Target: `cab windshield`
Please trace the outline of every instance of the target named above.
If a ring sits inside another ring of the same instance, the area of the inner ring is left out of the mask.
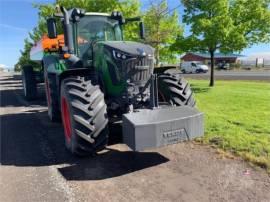
[[[78,53],[79,57],[85,60],[85,59],[90,60],[92,59],[92,48],[91,48],[94,42],[101,41],[121,41],[122,39],[122,34],[121,29],[117,20],[111,19],[109,17],[105,16],[87,16],[87,15],[80,19],[80,20],[77,25],[77,39]]]
[[[79,23],[78,24],[78,37],[80,37],[86,40],[91,41],[95,40],[110,41],[118,41],[122,40],[122,36],[121,31],[119,24],[117,20],[110,19],[109,17],[105,16],[83,16],[85,17],[81,18]]]

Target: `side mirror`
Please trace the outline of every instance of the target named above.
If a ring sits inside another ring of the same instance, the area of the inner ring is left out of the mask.
[[[56,23],[55,18],[48,18],[47,20],[47,24],[48,36],[50,39],[54,39],[58,37],[57,36]]]
[[[141,39],[145,39],[145,30],[144,23],[142,22],[139,23],[140,31],[140,37]]]

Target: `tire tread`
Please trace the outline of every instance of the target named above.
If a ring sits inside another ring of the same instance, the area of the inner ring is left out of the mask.
[[[193,107],[195,106],[195,100],[193,96],[193,93],[189,84],[184,78],[180,77],[178,77],[169,73],[165,73],[158,76],[159,89],[165,97],[167,101],[167,102],[171,103],[171,102],[177,106],[181,106],[186,105]]]
[[[93,84],[89,78],[81,77],[70,77],[63,80],[62,85],[63,85],[69,100],[72,113],[71,114],[71,119],[74,120],[73,125],[74,131],[72,135],[76,138],[72,138],[73,146],[68,146],[72,153],[79,155],[86,155],[93,154],[106,146],[108,138],[108,129],[107,131],[108,119],[106,114],[108,109],[104,100],[104,96],[99,87],[99,86]],[[87,139],[83,137],[88,136]]]

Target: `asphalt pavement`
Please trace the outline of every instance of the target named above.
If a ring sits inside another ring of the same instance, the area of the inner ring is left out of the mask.
[[[264,169],[254,168],[236,157],[228,158],[218,153],[215,149],[192,142],[188,143],[182,143],[140,152],[134,152],[121,143],[121,128],[117,126],[110,127],[110,135],[109,146],[103,151],[92,157],[79,158],[71,155],[65,148],[63,129],[60,123],[51,123],[48,118],[43,86],[39,86],[39,99],[32,102],[25,101],[23,97],[21,80],[19,75],[0,73],[0,89],[1,101],[0,116],[1,134],[0,201],[4,202],[55,201],[157,201],[233,201],[268,202],[270,198],[270,178]]]

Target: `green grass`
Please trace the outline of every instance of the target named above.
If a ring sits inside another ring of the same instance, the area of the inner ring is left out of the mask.
[[[265,82],[231,81],[216,81],[216,85],[212,88],[208,87],[208,81],[204,80],[191,80],[190,82],[193,89],[194,90],[198,108],[205,113],[205,137],[203,138],[203,142],[215,145],[224,150],[234,153],[255,164],[265,168],[270,172],[270,84]]]

